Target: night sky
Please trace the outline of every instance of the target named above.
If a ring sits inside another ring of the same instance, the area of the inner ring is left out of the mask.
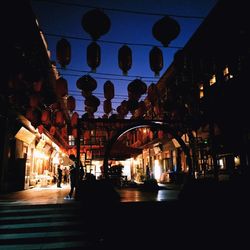
[[[67,39],[71,45],[71,61],[64,71],[57,62],[57,68],[60,73],[68,82],[69,95],[73,95],[77,101],[76,111],[81,115],[84,113],[84,99],[81,95],[80,91],[76,86],[76,81],[80,76],[89,74],[98,81],[97,89],[92,93],[100,99],[101,103],[105,100],[103,94],[103,83],[108,80],[112,81],[115,87],[115,96],[112,100],[112,106],[114,110],[123,100],[128,100],[127,91],[127,84],[136,78],[140,78],[148,85],[152,83],[156,83],[161,75],[165,72],[172,61],[175,53],[178,49],[184,47],[189,39],[216,3],[218,0],[167,0],[169,1],[161,0],[104,0],[100,1],[94,0],[79,0],[65,1],[61,0],[51,1],[46,1],[32,0],[32,5],[34,12],[37,17],[40,27],[44,33],[48,43],[48,47],[51,52],[51,60],[56,61],[56,54],[55,49],[58,40],[63,37]],[[90,73],[92,69],[87,65],[86,50],[87,46],[91,43],[91,38],[89,34],[84,31],[81,25],[81,20],[83,15],[95,7],[102,8],[111,20],[111,27],[108,33],[99,38],[97,41],[101,48],[101,63],[95,73]],[[171,42],[167,48],[164,48],[161,43],[154,38],[152,34],[152,28],[155,22],[162,18],[164,14],[169,15],[179,23],[181,30],[179,36]],[[164,66],[160,73],[159,77],[154,77],[154,72],[150,69],[149,58],[149,53],[154,45],[157,46],[162,50],[164,58]],[[125,43],[132,49],[132,66],[127,76],[123,76],[122,71],[118,65],[118,51]],[[101,117],[104,113],[101,104],[95,114],[95,117]],[[139,14],[122,11],[116,9],[147,13],[145,14]],[[196,18],[185,18],[179,16],[198,17]],[[108,41],[113,43],[103,42],[98,40]],[[115,44],[112,42],[118,42],[121,44]],[[149,45],[151,46],[142,46],[142,44]],[[153,13],[156,15],[149,15]]]

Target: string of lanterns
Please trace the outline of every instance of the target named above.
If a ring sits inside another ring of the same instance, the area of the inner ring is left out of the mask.
[[[87,50],[87,63],[90,68],[92,72],[95,72],[97,67],[101,64],[101,49],[97,42],[100,37],[109,32],[111,26],[111,22],[108,16],[104,12],[99,9],[94,9],[85,13],[82,18],[81,23],[83,30],[89,34],[93,41],[88,45]],[[159,20],[153,25],[152,30],[152,34],[156,40],[160,41],[163,46],[167,47],[171,41],[175,39],[179,35],[180,31],[180,27],[177,21],[167,15]],[[71,52],[71,48],[69,43],[64,37],[58,41],[56,49],[57,59],[62,68],[63,68],[70,63]],[[131,69],[132,63],[132,51],[130,47],[125,44],[118,51],[118,61],[119,67],[122,71],[123,75],[127,75],[128,71]],[[162,52],[160,48],[155,46],[151,49],[149,57],[150,65],[151,70],[155,73],[155,76],[158,76],[163,67],[163,57]]]
[[[97,42],[100,37],[109,32],[111,26],[111,22],[108,16],[101,9],[93,9],[84,14],[81,21],[82,28],[90,35],[92,42],[87,47],[87,63],[92,72],[96,72],[96,70],[99,66],[101,62],[101,48]],[[134,79],[128,86],[128,101],[124,100],[117,109],[118,115],[124,117],[129,111],[132,113],[139,108],[144,112],[145,108],[139,101],[141,95],[147,93],[147,85],[139,79]],[[173,18],[166,16],[155,23],[152,28],[152,33],[155,39],[161,42],[164,47],[167,47],[171,41],[177,37],[180,32],[180,26]],[[84,75],[77,80],[76,85],[82,92],[83,97],[85,97],[85,109],[87,117],[93,117],[93,113],[97,111],[97,109],[100,104],[100,100],[91,93],[97,88],[97,81],[89,75]],[[56,49],[57,60],[63,69],[70,63],[71,57],[71,48],[69,43],[64,37],[58,41]],[[127,75],[132,66],[132,50],[128,45],[124,44],[118,51],[118,63],[123,75]],[[163,67],[163,55],[161,49],[154,45],[149,54],[150,69],[158,76]],[[104,94],[105,98],[104,105],[105,118],[109,115],[112,110],[112,105],[111,101],[114,96],[114,84],[110,81],[106,81],[104,85]]]

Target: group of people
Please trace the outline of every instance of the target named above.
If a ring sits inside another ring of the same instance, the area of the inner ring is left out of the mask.
[[[72,164],[69,168],[69,172],[64,170],[64,175],[60,165],[58,165],[57,170],[57,187],[60,188],[61,188],[61,186],[63,178],[64,176],[64,183],[68,183],[69,180],[70,186],[70,190],[69,194],[64,198],[67,199],[72,199],[75,186],[76,186],[76,169],[75,164]],[[69,179],[68,177],[69,175]]]
[[[58,165],[57,174],[57,187],[61,187],[62,180],[63,176],[66,178],[63,180],[65,181],[66,179],[68,184],[68,175],[69,177],[70,189],[69,194],[63,199],[73,199],[73,194],[76,186],[77,176],[76,161],[75,157],[71,156],[72,158],[73,163],[72,164],[69,168],[69,173],[66,172],[68,171],[64,171],[64,175],[63,174],[60,165]],[[84,176],[84,169],[81,163],[80,162],[79,175],[79,180],[83,180]],[[67,178],[65,177],[65,176],[67,176]]]
[[[57,187],[60,188],[61,188],[61,185],[62,183],[67,184],[69,181],[69,170],[66,168],[65,167],[63,171],[60,165],[58,165],[57,170],[57,174],[55,180],[56,184],[57,182]]]

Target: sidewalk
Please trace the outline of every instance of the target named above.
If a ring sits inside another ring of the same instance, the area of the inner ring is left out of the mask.
[[[0,205],[9,204],[25,204],[29,205],[44,204],[55,204],[68,203],[71,201],[65,200],[64,201],[64,197],[69,193],[70,187],[71,186],[67,185],[62,184],[62,188],[57,188],[57,186],[55,185],[39,188],[41,187],[35,187],[30,189],[14,192],[4,194],[0,194]]]
[[[64,197],[68,194],[70,190],[70,186],[62,184],[62,188],[58,188],[54,185],[46,187],[41,188],[37,187],[26,190],[3,194],[0,194],[0,205],[3,204],[25,204],[29,205],[44,204],[65,204],[74,202],[76,200],[64,200]],[[147,192],[141,190],[137,188],[122,188],[117,190],[120,196],[121,202],[154,202],[169,201],[176,200],[178,196],[179,192],[178,188],[168,185],[161,185],[160,190],[151,192],[147,191]]]

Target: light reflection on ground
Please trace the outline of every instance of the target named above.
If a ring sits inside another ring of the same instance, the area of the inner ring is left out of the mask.
[[[70,188],[69,184],[65,185],[62,185],[62,188],[57,188],[57,186],[53,185],[45,187],[35,187],[31,189],[5,194],[0,194],[0,204],[10,203],[13,204],[54,204],[67,203],[74,202],[74,200],[64,200],[64,198],[69,192]],[[177,199],[179,191],[174,189],[161,189],[157,191],[142,191],[137,188],[122,188],[117,190],[121,198],[121,202],[143,202],[150,201],[148,202],[157,201],[168,201]]]

